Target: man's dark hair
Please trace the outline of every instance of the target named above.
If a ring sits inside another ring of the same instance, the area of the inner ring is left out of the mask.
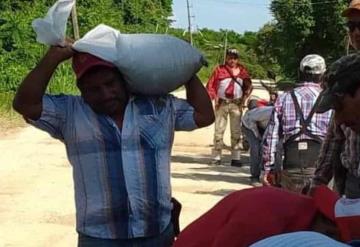
[[[309,82],[320,83],[322,80],[323,74],[313,74],[307,73],[300,71],[299,72],[299,82]]]
[[[343,93],[348,94],[353,97],[360,86],[360,71],[358,71],[356,70],[341,77],[336,81],[330,82],[329,84],[331,85],[336,83],[340,85],[339,86],[340,88],[343,84],[343,89],[338,91],[340,92],[338,93]]]
[[[360,86],[360,53],[353,53],[342,57],[330,65],[324,75],[324,87],[329,89],[333,93],[348,94],[354,96],[356,92]]]
[[[251,110],[256,108],[257,106],[257,101],[259,100],[255,99],[250,99],[248,102],[247,108],[249,109],[247,110]]]

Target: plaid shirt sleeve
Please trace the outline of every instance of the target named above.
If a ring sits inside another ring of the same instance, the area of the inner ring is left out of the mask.
[[[266,132],[266,136],[264,137],[263,154],[263,164],[265,172],[271,171],[274,169],[275,165],[275,159],[277,148],[278,143],[280,138],[279,137],[279,133],[283,132],[281,130],[281,121],[283,109],[283,104],[282,106],[283,98],[284,94],[278,98],[274,105],[274,109],[273,114],[272,113]]]
[[[313,179],[313,184],[315,185],[328,184],[334,175],[334,171],[337,167],[341,167],[341,163],[340,156],[342,147],[344,143],[344,136],[340,127],[340,126],[336,125],[334,119],[332,119],[331,124],[328,129],[328,131],[322,146],[319,157],[316,164],[317,168],[315,173],[315,177]]]

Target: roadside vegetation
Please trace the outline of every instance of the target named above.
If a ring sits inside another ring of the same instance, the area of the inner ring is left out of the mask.
[[[340,14],[347,4],[348,0],[335,0],[331,1],[317,0],[273,0],[270,9],[273,15],[273,20],[265,25],[257,32],[247,32],[240,34],[230,30],[222,30],[216,31],[204,28],[197,31],[193,36],[194,44],[206,57],[209,62],[209,67],[202,69],[199,73],[200,78],[206,82],[214,66],[223,62],[225,42],[230,47],[237,48],[240,52],[240,59],[250,71],[253,78],[266,78],[267,71],[273,71],[280,77],[289,80],[296,80],[298,62],[305,54],[314,53],[322,55],[329,64],[345,53],[347,44],[343,19]],[[36,18],[44,16],[48,9],[56,0],[0,0],[0,117],[12,121],[20,118],[11,111],[11,102],[14,92],[24,76],[34,67],[47,48],[43,45],[36,43],[35,36],[30,23]],[[166,33],[187,40],[189,35],[184,29],[171,28],[172,0],[77,0],[77,7],[79,26],[81,36],[98,24],[103,23],[118,29],[124,33]],[[69,61],[61,66],[50,84],[49,93],[78,93],[74,83],[74,78]],[[69,22],[68,29],[68,35],[72,37],[73,30]]]

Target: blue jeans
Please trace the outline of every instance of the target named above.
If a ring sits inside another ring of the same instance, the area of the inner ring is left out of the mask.
[[[245,137],[249,144],[250,148],[250,169],[251,177],[255,178],[259,178],[261,171],[261,140],[257,138],[256,137],[254,133],[249,129],[244,126],[242,126],[242,130]]]
[[[103,239],[90,237],[79,233],[78,242],[78,247],[171,247],[173,243],[174,239],[174,235],[172,223],[170,223],[166,229],[158,236],[138,238],[128,239]]]

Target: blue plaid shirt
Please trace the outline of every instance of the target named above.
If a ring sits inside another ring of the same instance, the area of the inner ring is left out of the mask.
[[[40,119],[36,121],[30,121],[34,126],[48,132],[51,136],[60,140],[65,144],[68,158],[73,168],[73,175],[75,190],[76,213],[77,231],[88,236],[110,239],[118,239],[153,236],[162,232],[169,225],[172,206],[171,202],[170,167],[171,150],[174,136],[174,130],[192,130],[197,127],[193,118],[194,110],[187,102],[169,95],[158,98],[147,98],[143,97],[131,98],[126,108],[122,130],[121,131],[110,117],[97,114],[86,104],[80,96],[73,96],[63,95],[55,96],[45,95],[43,99],[43,111]]]

